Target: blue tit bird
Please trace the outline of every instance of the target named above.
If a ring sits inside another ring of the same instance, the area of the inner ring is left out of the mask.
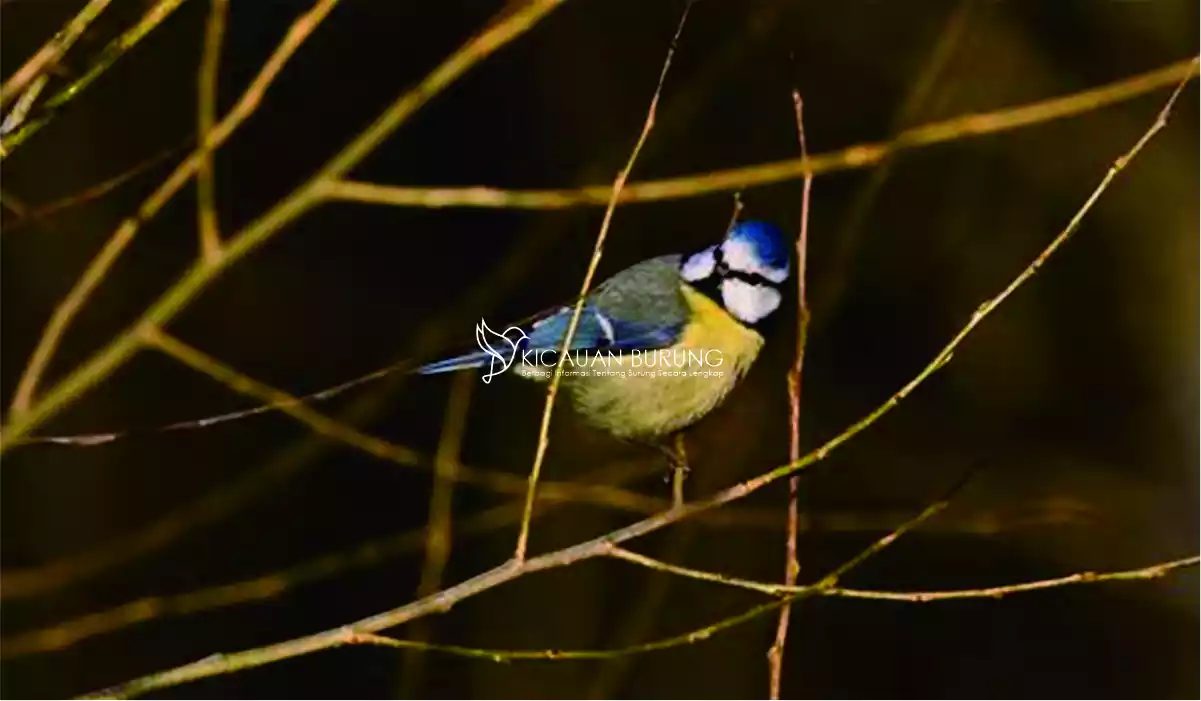
[[[662,255],[634,265],[601,282],[587,297],[564,366],[561,388],[570,396],[574,410],[590,424],[622,439],[653,442],[693,425],[720,404],[748,371],[764,344],[763,327],[782,304],[782,286],[790,277],[791,246],[779,228],[765,221],[745,221],[732,226],[721,242],[690,255]],[[422,366],[416,372],[433,374],[471,368],[494,367],[497,358],[514,365],[516,374],[531,379],[549,380],[575,308],[565,305],[533,319],[528,331],[511,326],[494,347],[481,342],[482,350]],[[574,373],[581,352],[592,359],[591,364]]]

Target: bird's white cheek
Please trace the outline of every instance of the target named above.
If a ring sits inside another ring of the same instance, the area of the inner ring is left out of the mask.
[[[681,275],[686,281],[695,282],[703,279],[712,274],[715,268],[716,262],[713,248],[709,248],[688,258],[681,269]]]
[[[734,316],[746,323],[754,324],[766,317],[778,308],[782,298],[780,292],[772,287],[758,285],[735,279],[727,279],[722,282],[721,290],[724,307]]]

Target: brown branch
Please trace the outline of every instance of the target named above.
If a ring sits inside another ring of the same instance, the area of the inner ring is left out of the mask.
[[[1174,570],[1198,565],[1201,561],[1201,555],[1194,555],[1135,569],[1106,572],[1082,572],[1061,577],[971,589],[922,591],[891,591],[833,587],[823,591],[822,596],[914,603],[924,603],[954,600],[991,598],[995,599],[1010,595],[1064,586],[1115,581],[1149,580],[1165,576]],[[611,551],[610,556],[648,568],[687,578],[741,588],[773,596],[787,595],[808,590],[811,586],[785,585],[733,577],[723,574],[679,566],[658,560],[615,546]]]
[[[197,136],[200,143],[206,145],[196,172],[198,224],[200,249],[202,258],[211,264],[219,257],[221,245],[214,194],[212,145],[208,137],[213,131],[216,118],[217,84],[219,71],[221,47],[228,14],[229,0],[210,0],[210,11],[206,25],[203,54],[198,79]]]
[[[243,374],[164,331],[144,326],[139,335],[145,344],[214,379],[234,391],[277,406],[285,413],[319,434],[339,441],[373,456],[405,467],[420,467],[425,462],[420,454],[411,449],[365,433],[335,420],[297,401],[294,397]],[[506,472],[484,470],[457,465],[452,478],[457,482],[482,486],[506,494],[526,494],[526,480]],[[608,494],[631,494],[609,489]],[[642,499],[641,495],[631,495],[636,499]]]
[[[8,114],[0,124],[0,138],[23,124],[34,104],[49,81],[50,73],[48,72],[37,77],[22,94]],[[0,158],[7,154],[3,143],[0,143]]]
[[[591,258],[576,302],[558,354],[558,358],[553,375],[550,379],[540,425],[538,441],[534,459],[529,476],[525,508],[515,548],[514,560],[520,563],[525,559],[529,535],[529,522],[533,511],[541,470],[549,444],[549,430],[555,402],[562,378],[563,369],[596,271],[599,266],[608,232],[621,192],[654,125],[656,110],[669,68],[693,0],[687,0],[682,15],[670,44],[647,114],[642,130],[624,167],[615,178]]]
[[[1153,71],[1080,92],[1014,107],[966,115],[905,130],[889,141],[858,144],[838,151],[813,155],[808,159],[792,159],[659,180],[630,183],[623,188],[620,203],[657,201],[690,197],[799,179],[808,174],[814,175],[873,166],[895,152],[1007,131],[1085,113],[1191,79],[1195,74],[1195,59],[1186,59]],[[401,187],[354,181],[340,181],[331,185],[327,193],[331,198],[394,206],[550,209],[604,205],[612,195],[612,188],[600,185],[558,190],[504,190],[486,187],[447,188]]]
[[[790,403],[789,421],[790,435],[789,462],[800,460],[800,421],[802,377],[810,316],[806,290],[806,271],[809,211],[813,174],[808,172],[803,178],[800,222],[796,250],[798,298],[797,305],[797,333],[794,363],[786,378]],[[789,493],[784,584],[789,587],[795,584],[800,568],[797,557],[799,476],[794,474],[789,480]],[[769,691],[771,699],[779,699],[783,665],[783,658],[791,612],[791,603],[785,603],[780,610],[774,642],[768,652],[769,668]],[[808,156],[803,117],[803,102],[798,89],[792,91],[800,154],[803,161]]]
[[[5,232],[11,232],[70,208],[101,197],[135,178],[178,152],[192,142],[190,138],[174,146],[166,148],[142,160],[118,174],[81,190],[76,193],[48,203],[31,207],[25,212],[20,213],[17,220],[5,226]]]
[[[232,654],[210,656],[196,662],[146,676],[97,692],[100,697],[126,697],[186,682],[268,664],[344,644],[347,634],[372,634],[433,613],[444,612],[457,603],[526,574],[564,566],[609,553],[614,547],[705,511],[733,502],[819,461],[885,415],[933,373],[950,361],[953,351],[973,329],[1017,288],[1026,282],[1075,231],[1088,212],[1117,175],[1165,125],[1174,104],[1192,75],[1192,70],[1177,87],[1152,124],[1130,150],[1114,163],[1096,188],[1060,234],[1005,289],[976,309],[969,321],[922,371],[875,410],[797,461],[776,468],[704,499],[673,508],[596,538],[548,554],[520,560],[516,558],[440,592],[346,626]],[[656,649],[706,638],[714,633],[774,609],[786,603],[787,599],[763,605],[743,614],[686,635],[630,648],[633,652]],[[834,587],[841,575],[895,540],[905,529],[904,525],[819,581],[815,587]],[[943,505],[945,501],[930,507],[912,525]],[[602,656],[612,656],[613,651],[605,651]]]
[[[1093,572],[1082,572],[1062,577],[975,589],[907,592],[851,589],[840,588],[830,591],[829,595],[851,598],[919,603],[964,599],[999,598],[1009,595],[1071,585],[1118,581],[1148,580],[1163,577],[1173,570],[1198,565],[1201,561],[1201,556],[1196,555],[1137,569],[1099,573]]]
[[[317,0],[313,7],[293,23],[284,39],[268,59],[237,103],[190,156],[178,166],[140,206],[134,216],[126,219],[111,236],[52,314],[19,381],[10,409],[10,417],[1,451],[27,430],[40,421],[37,412],[31,412],[31,405],[41,377],[52,358],[69,324],[107,274],[120,255],[131,242],[142,224],[153,217],[179,190],[199,168],[203,160],[212,150],[217,148],[257,109],[265,92],[286,63],[303,42],[329,13],[338,0]],[[66,397],[52,403],[38,402],[43,411],[52,404],[66,402]],[[127,352],[133,352],[131,344]]]
[[[36,79],[44,74],[56,64],[88,27],[103,11],[112,0],[90,0],[54,37],[48,41],[0,87],[0,107],[5,106]]]

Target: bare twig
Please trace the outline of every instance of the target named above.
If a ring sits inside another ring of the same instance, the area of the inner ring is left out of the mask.
[[[61,59],[84,31],[104,10],[112,0],[90,0],[54,37],[45,44],[0,87],[0,108],[4,107],[36,79],[42,76]]]
[[[176,154],[191,142],[190,138],[174,146],[163,149],[142,160],[118,174],[67,196],[45,204],[32,206],[25,212],[21,213],[15,221],[5,226],[5,232],[10,233],[32,223],[36,223],[62,211],[101,197],[131,180]]]
[[[18,146],[26,141],[50,121],[58,110],[75,98],[122,56],[130,50],[174,11],[184,0],[158,0],[144,14],[137,23],[107,45],[96,61],[86,73],[49,98],[40,108],[41,116],[21,126],[18,131],[4,134],[0,142],[0,158],[6,157]]]
[[[629,183],[618,198],[621,203],[676,199],[799,179],[808,173],[816,175],[837,171],[870,167],[899,151],[1012,130],[1083,113],[1128,100],[1194,77],[1196,59],[1186,59],[1156,70],[1080,92],[1015,107],[966,115],[901,131],[891,141],[860,144],[834,152],[812,155],[808,160],[793,159],[660,180]],[[332,198],[398,206],[554,209],[607,204],[613,189],[604,185],[562,190],[504,190],[487,187],[446,188],[398,187],[355,181],[340,181],[332,185],[328,193]]]
[[[1100,573],[1083,572],[1061,577],[973,589],[922,591],[890,591],[836,587],[825,590],[823,596],[912,603],[924,603],[965,599],[1000,598],[1008,595],[1077,584],[1154,579],[1165,576],[1173,570],[1195,566],[1201,563],[1201,555],[1194,555],[1135,569]],[[610,551],[611,556],[645,567],[687,578],[741,588],[774,596],[780,596],[809,590],[811,586],[786,585],[743,579],[719,573],[677,566],[622,548],[615,547]]]
[[[38,383],[69,324],[104,278],[124,249],[131,243],[141,224],[153,217],[198,169],[206,154],[221,145],[238,126],[256,110],[264,93],[286,62],[339,0],[317,0],[313,7],[294,22],[284,39],[268,59],[236,105],[188,158],[178,166],[168,177],[140,206],[136,214],[122,222],[53,313],[19,381],[10,409],[10,424],[5,431],[5,441],[0,446],[0,451],[6,449],[31,426],[23,426],[28,418],[39,423],[38,412],[30,411]],[[135,351],[134,336],[126,331],[127,355]],[[61,394],[58,402],[41,402],[37,405],[45,409],[68,399]],[[215,269],[214,261],[203,262],[204,269]]]
[[[409,467],[422,466],[422,455],[411,449],[362,432],[316,411],[287,394],[245,375],[165,332],[151,327],[143,327],[140,335],[145,343],[199,372],[210,376],[233,390],[280,407],[282,411],[317,433],[342,442],[378,458]],[[507,494],[525,494],[525,480],[507,472],[479,470],[460,465],[448,479],[485,486]]]
[[[229,0],[210,0],[210,11],[206,25],[204,47],[198,79],[197,138],[200,143],[209,146],[203,151],[196,175],[198,204],[198,225],[201,256],[211,265],[220,254],[221,243],[214,196],[212,147],[208,138],[214,127],[216,119],[217,86],[222,41],[228,14]]]
[[[327,186],[343,176],[422,106],[475,65],[516,38],[561,4],[562,0],[530,0],[483,30],[443,61],[432,73],[389,105],[379,117],[309,179],[269,210],[229,239],[217,263],[197,262],[131,326],[48,391],[43,398],[24,412],[13,412],[0,443],[0,454],[125,363],[141,346],[141,327],[162,328],[223,271],[277,234],[288,224],[325,199]],[[83,291],[73,295],[75,306],[64,315],[68,320],[96,285],[138,226],[134,223],[122,237],[120,230],[89,269],[92,279],[79,283]],[[321,0],[311,11],[297,21],[268,64],[281,54],[289,55],[337,0]],[[199,151],[177,170],[178,182],[165,182],[158,199],[175,192],[198,165]],[[41,367],[48,359],[51,351],[66,324],[65,318],[53,330]],[[259,76],[273,76],[282,65],[282,58],[277,66],[265,65]],[[229,116],[216,129],[220,133]],[[32,395],[32,382],[27,394]]]
[[[51,444],[84,447],[103,445],[127,437],[200,429],[276,411],[282,411],[285,404],[267,403],[245,409],[178,421],[156,426],[131,428],[121,430],[69,435],[40,435],[27,437],[22,444]],[[295,395],[287,404],[297,404],[327,400],[354,388],[410,368],[410,361],[402,361],[326,388],[301,395]]]
[[[735,577],[715,572],[711,572],[682,567],[658,560],[627,549],[615,546],[607,553],[612,557],[630,562],[647,568],[698,580],[723,584],[774,595],[793,593],[802,589],[794,586],[759,582]]]
[[[38,76],[21,95],[11,111],[5,116],[0,124],[0,137],[19,127],[25,120],[37,99],[49,81],[50,73],[45,73]],[[0,158],[4,155],[1,145],[0,147]]]
[[[797,315],[797,333],[794,363],[786,378],[790,403],[789,421],[790,435],[789,462],[800,460],[801,453],[799,424],[800,420],[802,377],[810,316],[806,291],[806,270],[810,197],[813,178],[812,172],[803,177],[799,232],[796,245],[797,284],[798,288]],[[795,584],[800,569],[797,557],[799,476],[793,475],[789,480],[789,495],[786,542],[785,585],[791,586]],[[780,610],[774,642],[768,652],[770,698],[779,699],[784,653],[792,606],[786,602]],[[803,160],[808,156],[803,117],[803,102],[798,89],[792,91],[800,153]]]
[[[232,654],[210,656],[196,662],[142,677],[99,692],[100,697],[125,697],[204,678],[268,664],[344,644],[348,634],[372,634],[436,612],[445,611],[458,602],[528,574],[606,555],[616,546],[692,516],[742,498],[819,461],[885,415],[932,374],[950,361],[953,351],[978,324],[1043,265],[1048,258],[1072,235],[1088,212],[1117,175],[1164,126],[1175,103],[1192,74],[1191,70],[1177,87],[1152,124],[1130,150],[1117,160],[1061,233],[1005,289],[976,309],[969,321],[919,374],[873,411],[797,461],[779,467],[721,491],[708,498],[671,509],[596,538],[548,554],[520,560],[516,558],[440,592],[346,626]],[[772,610],[790,599],[769,603],[689,634],[630,648],[620,654],[657,649],[704,639],[719,631]],[[940,501],[909,524],[888,535],[819,581],[814,589],[835,587],[840,576],[895,540],[904,531],[946,503]],[[607,657],[617,653],[605,651],[598,653],[586,652],[580,656]]]
[[[852,589],[839,588],[831,591],[830,595],[851,598],[918,603],[965,599],[1000,598],[1009,595],[1071,585],[1118,581],[1148,580],[1162,577],[1176,569],[1197,566],[1201,561],[1201,556],[1196,555],[1137,569],[1099,573],[1082,572],[1062,577],[975,589],[907,592]]]
[[[654,124],[656,110],[669,68],[693,0],[687,0],[683,12],[668,50],[648,111],[642,130],[624,167],[618,174],[612,186],[609,200],[577,301],[560,347],[554,372],[549,383],[545,405],[540,425],[538,441],[529,479],[524,513],[516,544],[514,559],[520,563],[525,559],[529,535],[529,523],[533,510],[542,466],[549,443],[549,429],[555,401],[562,379],[562,372],[596,271],[599,265],[608,231],[623,187]]]

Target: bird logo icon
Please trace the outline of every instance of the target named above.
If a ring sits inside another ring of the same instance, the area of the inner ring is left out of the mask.
[[[489,363],[488,372],[483,375],[481,379],[485,384],[489,384],[492,378],[508,370],[516,359],[522,343],[529,339],[521,328],[514,326],[509,327],[502,333],[497,333],[488,326],[482,318],[475,328],[475,334],[478,346],[489,356]],[[496,369],[499,363],[500,369]]]

